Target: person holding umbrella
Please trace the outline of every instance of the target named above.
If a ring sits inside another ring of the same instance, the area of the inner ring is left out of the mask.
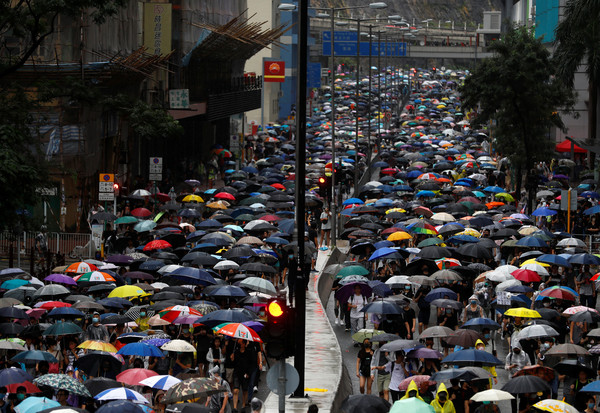
[[[89,325],[86,330],[86,339],[89,340],[108,342],[110,338],[107,328],[103,325],[100,324],[100,314],[96,311],[93,315],[92,320],[92,324]]]
[[[360,285],[354,285],[354,294],[350,298],[348,302],[348,306],[350,309],[351,335],[355,334],[359,329],[363,328],[361,321],[362,318],[364,324],[364,313],[360,310],[362,310],[367,301],[363,295]],[[355,343],[355,348],[359,344]]]
[[[379,371],[384,370],[392,375],[390,377],[389,392],[393,402],[399,400],[400,396],[399,385],[409,374],[405,367],[405,355],[403,351],[396,351],[395,354],[396,357],[394,361],[390,361],[383,366],[378,366],[376,367]]]

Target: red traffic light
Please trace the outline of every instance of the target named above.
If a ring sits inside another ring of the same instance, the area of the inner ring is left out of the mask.
[[[275,318],[277,318],[281,317],[284,313],[284,311],[280,302],[276,301],[273,301],[269,303],[267,307],[267,311],[269,315]]]
[[[325,184],[326,182],[326,181],[325,177],[321,177],[318,180],[320,185],[321,184]]]
[[[113,186],[113,187],[116,192],[119,188],[119,184],[118,183],[114,183]]]

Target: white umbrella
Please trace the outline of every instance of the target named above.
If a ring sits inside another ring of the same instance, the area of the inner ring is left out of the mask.
[[[563,401],[552,399],[545,399],[533,405],[533,407],[538,408],[539,410],[551,412],[562,413],[578,413],[577,409],[569,404]]]
[[[494,271],[490,271],[486,276],[486,277],[489,281],[502,283],[503,282],[514,279],[513,275],[503,273],[495,270]]]
[[[519,280],[513,279],[512,280],[508,280],[501,283],[496,287],[496,292],[503,291],[512,286],[522,285],[522,284]]]
[[[263,224],[271,224],[267,221],[258,219],[249,222],[242,228],[245,230],[251,230],[258,225]]]
[[[511,275],[513,271],[517,270],[519,268],[518,267],[511,265],[503,265],[498,267],[493,271],[498,272],[504,274]]]
[[[182,267],[181,265],[171,264],[172,265],[167,265],[160,268],[157,272],[161,274],[161,275],[168,274],[174,271],[179,268],[183,268]]]
[[[530,264],[526,264],[521,267],[523,269],[527,269],[533,271],[535,271],[538,275],[543,276],[548,276],[549,274],[545,267],[539,264],[535,263],[528,263]]]
[[[515,398],[508,392],[496,389],[490,389],[488,390],[482,391],[475,394],[471,399],[472,400],[477,402],[490,401],[494,402],[498,401],[511,400]]]
[[[145,197],[147,196],[151,196],[152,194],[148,191],[144,189],[137,189],[130,195],[137,196]]]
[[[385,284],[390,286],[392,285],[399,284],[404,285],[408,284],[412,284],[408,276],[397,275],[390,277],[387,281],[386,279]]]
[[[152,283],[151,285],[154,289],[161,290],[164,288],[169,287],[169,285],[165,283],[159,282],[154,282],[156,283]]]
[[[234,270],[239,268],[239,266],[236,262],[229,260],[225,260],[220,262],[219,262],[212,268],[215,270],[225,270],[234,269]]]
[[[277,295],[277,291],[273,284],[269,281],[265,279],[258,277],[248,277],[240,282],[239,285],[240,287],[249,289],[251,290],[260,292],[274,296]]]
[[[438,213],[435,213],[429,218],[433,221],[446,222],[444,223],[450,222],[454,222],[457,220],[450,214],[442,212]]]
[[[562,247],[575,247],[586,248],[586,243],[581,240],[577,238],[565,238],[563,239],[557,243],[557,246]]]
[[[548,325],[542,324],[536,324],[523,328],[517,335],[518,340],[525,339],[529,339],[545,337],[552,337],[560,335],[555,329]]]
[[[152,376],[140,381],[140,384],[151,387],[156,389],[167,390],[173,386],[182,381],[177,378],[170,375],[159,375],[157,376]]]
[[[133,390],[126,388],[122,387],[118,388],[108,389],[96,395],[94,399],[101,401],[118,400],[129,400],[135,403],[148,404],[148,400],[141,394]]]
[[[176,339],[169,342],[160,347],[163,350],[178,352],[195,352],[196,348],[188,342],[180,339]]]

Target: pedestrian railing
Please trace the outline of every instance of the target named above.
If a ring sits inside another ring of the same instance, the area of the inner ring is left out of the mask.
[[[92,258],[95,256],[95,247],[90,234],[82,233],[47,233],[48,252],[51,254],[59,254],[81,259]],[[0,234],[0,257],[7,258],[12,252],[13,256],[22,255],[27,255],[31,250],[36,248],[36,232],[28,231],[18,234],[8,231],[2,231]]]

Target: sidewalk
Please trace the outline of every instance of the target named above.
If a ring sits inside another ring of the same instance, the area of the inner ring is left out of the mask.
[[[317,289],[317,281],[329,257],[331,249],[327,251],[319,251],[316,267],[318,272],[311,273],[306,300],[305,379],[304,387],[307,398],[297,399],[286,396],[285,408],[287,412],[306,413],[310,404],[317,404],[320,413],[330,413],[341,381],[343,364],[338,342],[324,309],[320,301]],[[271,392],[266,400],[263,412],[278,412],[278,395]],[[286,363],[293,365],[293,358],[289,358]]]

